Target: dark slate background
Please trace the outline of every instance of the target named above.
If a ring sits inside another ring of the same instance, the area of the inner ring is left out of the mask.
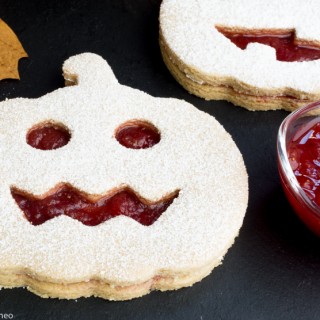
[[[142,298],[126,302],[109,302],[98,298],[80,299],[73,301],[46,300],[36,296],[23,289],[0,290],[0,313],[12,313],[15,319],[154,319],[229,319],[320,319],[320,268],[319,240],[306,229],[295,216],[286,199],[281,188],[276,163],[276,137],[278,128],[287,113],[283,111],[251,112],[226,102],[208,102],[189,94],[175,82],[162,61],[158,44],[158,17],[160,0],[70,1],[31,1],[0,0],[0,16],[16,33],[31,58],[21,60],[19,66],[22,81],[8,80],[0,81],[0,99],[19,97],[35,98],[63,86],[61,67],[64,60],[74,54],[89,51],[102,55],[109,62],[120,83],[142,90],[154,96],[181,98],[216,117],[231,134],[243,154],[249,175],[250,193],[248,210],[238,239],[226,256],[223,265],[214,270],[213,274],[192,287],[173,292],[154,292]]]

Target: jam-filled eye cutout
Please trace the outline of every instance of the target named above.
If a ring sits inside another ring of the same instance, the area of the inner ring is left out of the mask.
[[[51,150],[60,148],[64,146],[69,142],[71,138],[71,134],[69,130],[64,125],[48,121],[49,122],[44,122],[36,125],[31,128],[27,133],[26,138],[27,143],[34,148],[42,150]]]
[[[117,128],[115,135],[115,137],[119,143],[123,146],[127,148],[136,149],[144,149],[152,147],[160,141],[161,137],[159,130],[155,126],[150,123],[146,121],[136,120],[131,120],[124,123]]]

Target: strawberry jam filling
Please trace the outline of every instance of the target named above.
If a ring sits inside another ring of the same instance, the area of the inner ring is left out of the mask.
[[[320,46],[313,44],[303,45],[296,42],[295,33],[294,31],[285,31],[282,33],[265,30],[246,30],[242,32],[238,32],[228,29],[220,27],[216,29],[229,39],[241,49],[246,49],[249,43],[259,43],[273,47],[276,51],[277,60],[289,62],[298,61],[308,61],[320,59]],[[299,40],[301,42],[307,42]]]
[[[95,226],[105,221],[117,216],[122,215],[129,217],[146,226],[152,225],[171,204],[175,198],[179,195],[178,191],[159,201],[151,202],[137,196],[135,192],[129,188],[124,188],[113,193],[101,196],[94,196],[86,194],[80,191],[68,184],[61,184],[53,192],[49,192],[47,196],[35,196],[14,188],[11,189],[11,194],[29,222],[34,225],[39,225],[51,219],[61,215],[66,215],[83,223],[88,226]]]
[[[152,147],[160,141],[160,134],[156,128],[152,125],[146,122],[140,121],[133,121],[127,123],[120,126],[116,133],[116,138],[120,144],[128,148],[135,149],[143,149]]]
[[[34,127],[28,132],[27,137],[27,143],[34,148],[42,150],[51,150],[60,148],[66,145],[69,141],[71,137],[69,131],[60,125],[55,124],[51,123],[46,123],[39,126]]]
[[[288,149],[287,151],[291,167],[299,183],[306,194],[316,205],[320,206],[320,122],[312,124],[298,132],[294,138],[288,144]]]

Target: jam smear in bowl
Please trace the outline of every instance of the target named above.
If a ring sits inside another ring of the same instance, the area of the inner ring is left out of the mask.
[[[284,191],[290,203],[301,220],[316,234],[320,237],[320,100],[301,108],[292,113],[284,119],[279,129],[277,142],[278,162],[279,173]]]

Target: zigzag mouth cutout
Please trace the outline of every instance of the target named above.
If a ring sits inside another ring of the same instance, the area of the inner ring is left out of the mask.
[[[167,209],[172,204],[173,200],[179,196],[179,190],[173,192],[165,196],[161,199],[153,202],[143,198],[137,194],[134,190],[129,187],[123,187],[114,189],[102,195],[92,195],[79,190],[70,184],[66,183],[60,183],[43,195],[34,195],[15,187],[11,187],[11,194],[19,207],[23,212],[27,220],[33,225],[40,225],[53,218],[63,215],[65,215],[77,220],[88,226],[95,226],[117,216],[122,215],[129,217],[146,226],[152,225]]]
[[[298,39],[296,36],[296,30],[294,29],[239,29],[218,25],[216,29],[242,50],[246,49],[248,44],[253,43],[259,43],[273,47],[276,51],[276,56],[277,60],[287,62],[294,62],[311,61],[320,59],[320,46],[319,42],[303,39]]]

